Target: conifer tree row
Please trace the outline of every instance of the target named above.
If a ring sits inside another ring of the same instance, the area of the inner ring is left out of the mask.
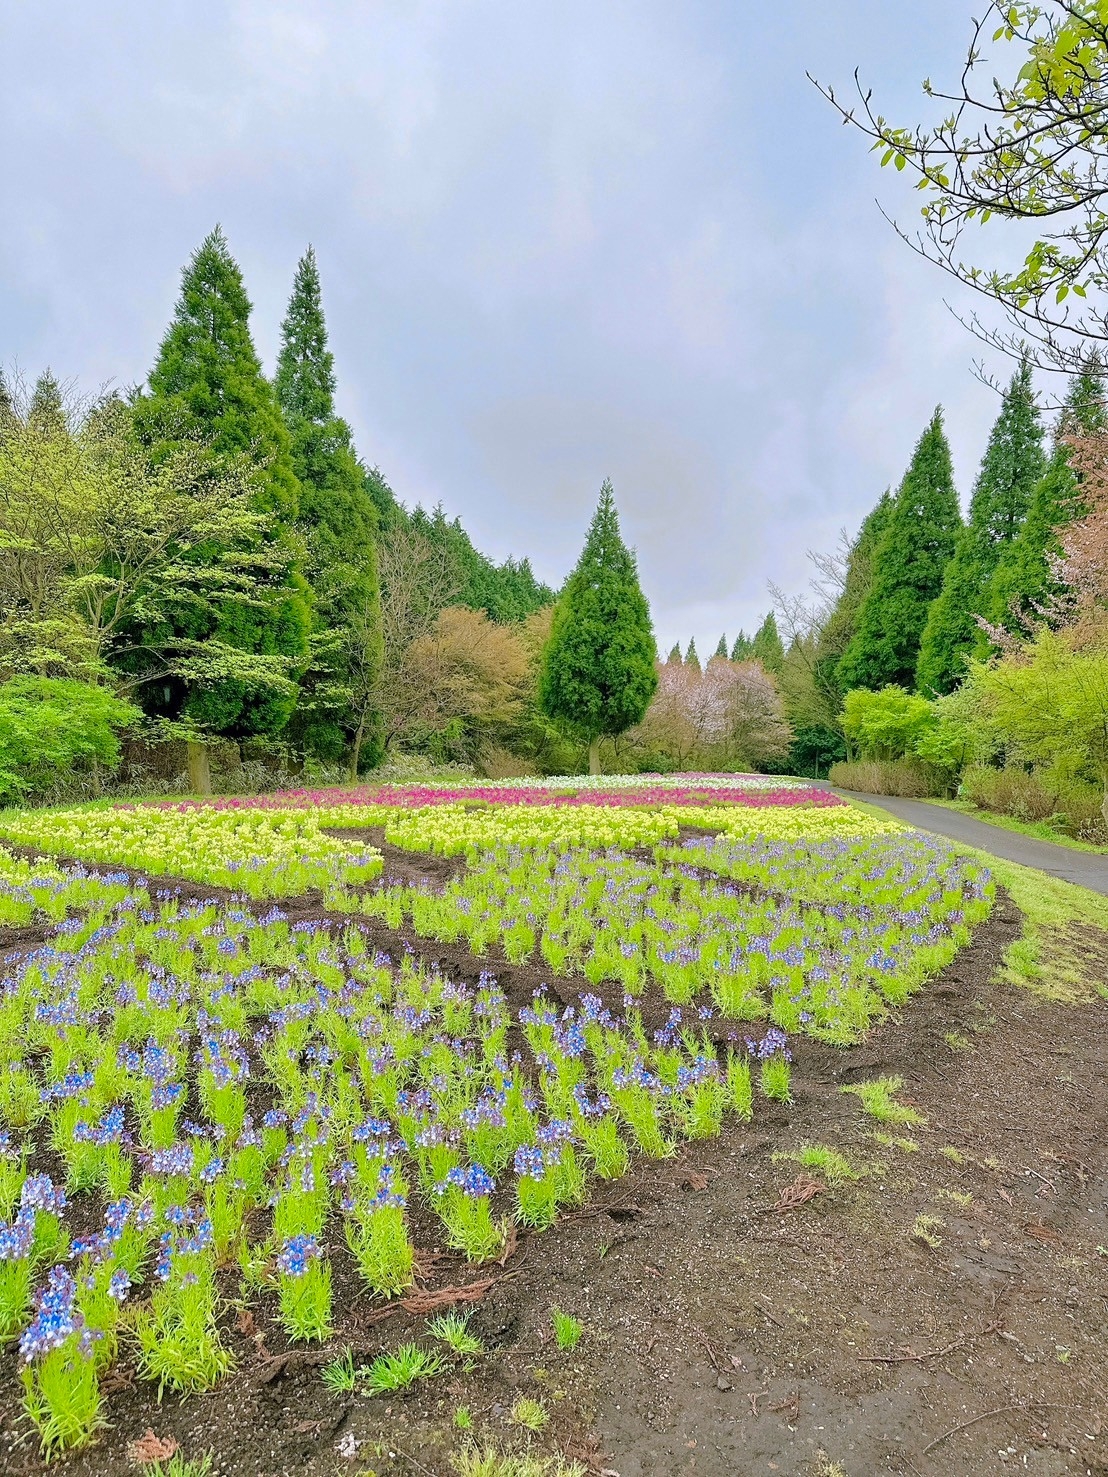
[[[214,471],[240,461],[246,463],[256,511],[265,517],[265,533],[241,554],[266,570],[243,598],[225,597],[214,615],[184,587],[169,618],[179,640],[203,649],[210,674],[185,683],[176,678],[161,680],[153,670],[139,690],[144,708],[156,716],[189,718],[209,731],[237,736],[281,734],[296,704],[296,678],[307,654],[310,596],[297,564],[293,533],[300,495],[287,432],[273,389],[263,374],[249,328],[251,305],[222,231],[217,227],[194,253],[185,268],[174,317],[164,337],[146,389],[135,404],[135,425],[155,462],[175,448],[199,441],[208,446]],[[202,586],[205,570],[198,565],[196,579]]]
[[[839,671],[843,655],[855,635],[862,606],[874,580],[877,553],[889,522],[894,505],[893,495],[887,489],[864,520],[850,549],[841,592],[820,632],[817,660],[817,676],[835,706],[846,690]]]
[[[1060,536],[1067,525],[1081,515],[1079,488],[1070,464],[1069,438],[1091,436],[1108,428],[1103,378],[1095,361],[1080,374],[1073,377],[1055,429],[1052,456],[1032,494],[1019,533],[1004,547],[991,580],[984,612],[994,624],[1019,632],[1027,619],[1034,620],[1050,600],[1063,592],[1051,569],[1050,559],[1061,554]]]
[[[952,558],[944,571],[943,586],[930,609],[922,637],[916,673],[916,686],[923,695],[949,694],[965,674],[967,660],[976,653],[983,656],[987,643],[976,618],[990,612],[992,579],[1002,555],[1017,536],[1046,465],[1042,448],[1043,427],[1032,389],[1030,366],[1024,361],[1014,375],[991,433],[971,501],[968,521],[959,534]]]

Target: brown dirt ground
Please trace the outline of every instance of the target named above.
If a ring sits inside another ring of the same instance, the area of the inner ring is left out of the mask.
[[[238,1369],[213,1392],[184,1401],[134,1381],[125,1358],[111,1380],[108,1429],[94,1448],[58,1465],[75,1477],[134,1471],[126,1446],[149,1428],[178,1440],[184,1456],[214,1452],[213,1473],[234,1477],[306,1477],[310,1474],[448,1474],[461,1441],[449,1423],[459,1403],[471,1410],[477,1439],[517,1450],[559,1451],[618,1477],[868,1476],[881,1472],[941,1477],[1014,1472],[1108,1474],[1108,1103],[1103,1076],[1108,1001],[1059,1006],[993,980],[1003,952],[1019,931],[1019,915],[1005,899],[952,966],[863,1043],[845,1051],[799,1042],[791,1108],[759,1102],[751,1125],[729,1124],[719,1138],[686,1145],[674,1160],[637,1160],[631,1172],[543,1236],[523,1235],[505,1265],[471,1269],[423,1242],[426,1290],[477,1284],[471,1324],[490,1350],[472,1369],[427,1382],[407,1397],[330,1396],[318,1368],[346,1344],[361,1361],[422,1333],[425,1313],[368,1299],[335,1246],[337,1332],[325,1350],[289,1348],[275,1323],[273,1298],[226,1322]],[[927,1116],[926,1125],[887,1128],[919,1145],[914,1151],[878,1143],[857,1099],[837,1089],[886,1072],[905,1078],[901,1096]],[[812,1141],[835,1147],[863,1172],[859,1179],[787,1209],[789,1186],[804,1190],[805,1172],[772,1154]],[[17,1362],[11,1349],[0,1356],[0,1473],[16,1475],[44,1470],[12,1400]],[[543,1435],[527,1439],[509,1420],[519,1394],[543,1399],[552,1417]],[[576,1352],[558,1352],[550,1335],[552,1306],[577,1314],[587,1330]],[[1073,940],[1095,984],[1108,974],[1106,937],[1086,929]],[[912,1233],[920,1215],[938,1216],[933,1247]],[[492,954],[459,973],[502,972]],[[517,1001],[530,981],[512,980]]]

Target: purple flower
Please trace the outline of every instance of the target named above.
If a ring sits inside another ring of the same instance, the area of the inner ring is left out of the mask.
[[[321,1250],[315,1237],[302,1234],[288,1239],[276,1259],[278,1270],[285,1275],[297,1278],[305,1276],[310,1260],[321,1257]]]
[[[85,1326],[83,1317],[74,1307],[77,1288],[76,1280],[65,1267],[59,1265],[51,1269],[45,1287],[38,1289],[34,1296],[36,1316],[20,1338],[20,1351],[25,1361],[29,1361],[61,1346],[73,1334],[84,1334]]]

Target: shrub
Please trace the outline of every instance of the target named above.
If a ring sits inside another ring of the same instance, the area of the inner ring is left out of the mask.
[[[894,796],[905,798],[924,798],[943,795],[947,792],[948,782],[944,774],[932,766],[911,758],[903,758],[893,761],[867,760],[837,763],[831,766],[829,777],[830,783],[845,789],[867,794]]]
[[[1095,786],[1073,782],[1062,787],[1058,797],[1059,822],[1063,831],[1067,834],[1078,839],[1100,844],[1108,844],[1108,827],[1103,814],[1101,791]]]
[[[1108,841],[1108,832],[1102,812],[1102,796],[1098,787],[1078,780],[1056,781],[1040,771],[1033,772],[1017,766],[997,769],[975,764],[965,770],[960,793],[978,807],[1027,822],[1049,821],[1065,834],[1094,843]]]
[[[880,760],[895,760],[913,752],[916,744],[937,719],[932,702],[895,685],[889,685],[875,692],[859,688],[846,693],[842,722],[847,741],[862,757]]]
[[[138,720],[138,710],[106,689],[77,681],[18,675],[0,685],[0,801],[8,803],[30,795],[42,793],[77,774],[94,772],[101,766],[113,770],[120,760],[120,747],[116,731]]]
[[[978,807],[1029,822],[1044,821],[1057,812],[1057,792],[1046,784],[1041,776],[1018,767],[996,769],[975,765],[966,769],[962,782],[962,794]]]

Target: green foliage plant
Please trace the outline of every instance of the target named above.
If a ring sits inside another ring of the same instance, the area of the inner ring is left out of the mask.
[[[509,1417],[512,1423],[534,1435],[540,1434],[549,1423],[549,1413],[542,1401],[532,1397],[521,1395],[513,1402]]]
[[[764,1096],[769,1100],[787,1104],[792,1102],[791,1087],[791,1067],[788,1059],[782,1053],[775,1053],[762,1060],[760,1071],[760,1085]]]
[[[843,727],[848,741],[862,757],[882,760],[895,760],[915,751],[919,740],[936,721],[932,704],[928,700],[891,683],[878,691],[858,688],[846,693],[843,706]]]
[[[842,1087],[841,1092],[858,1097],[865,1112],[882,1123],[895,1124],[922,1125],[926,1122],[925,1116],[917,1109],[896,1100],[895,1095],[903,1086],[903,1079],[894,1075]]]
[[[213,1469],[213,1455],[209,1452],[199,1457],[188,1458],[176,1452],[167,1462],[156,1462],[145,1469],[151,1477],[211,1477]]]
[[[323,1367],[321,1371],[321,1377],[328,1390],[333,1394],[341,1394],[352,1393],[357,1387],[361,1374],[360,1368],[355,1365],[352,1349],[348,1346],[343,1351],[341,1355]]]
[[[490,1447],[479,1448],[474,1445],[470,1445],[453,1457],[453,1469],[458,1477],[585,1477],[585,1468],[577,1462],[566,1462],[558,1457],[546,1457],[533,1453],[505,1453]]]
[[[65,1345],[51,1350],[41,1360],[24,1365],[20,1373],[24,1391],[23,1406],[25,1413],[37,1429],[42,1450],[49,1457],[87,1445],[106,1423],[95,1361],[75,1347],[76,1340],[72,1335]]]
[[[553,1308],[551,1317],[556,1345],[562,1351],[569,1352],[575,1350],[583,1335],[584,1329],[581,1320],[557,1308]]]
[[[119,733],[135,723],[141,717],[137,709],[107,688],[73,680],[17,675],[0,685],[0,801],[10,801],[46,791],[80,771],[112,770],[120,760]]]
[[[540,704],[549,718],[566,726],[589,745],[590,773],[598,773],[600,738],[618,735],[642,719],[657,686],[656,651],[648,607],[639,585],[634,557],[622,541],[611,483],[605,481],[581,556],[558,601],[550,637],[544,652],[540,686]]]
[[[823,1144],[808,1143],[793,1151],[778,1151],[772,1156],[775,1161],[789,1160],[797,1163],[820,1174],[830,1187],[834,1188],[859,1178],[860,1173],[841,1152]]]
[[[431,1337],[444,1344],[456,1355],[460,1357],[479,1355],[485,1352],[485,1347],[481,1339],[469,1331],[469,1317],[455,1312],[440,1314],[429,1323],[427,1330]]]
[[[427,1351],[415,1343],[406,1343],[395,1350],[377,1356],[366,1369],[366,1381],[371,1394],[378,1395],[393,1393],[410,1387],[419,1380],[438,1375],[447,1367],[440,1353]]]

